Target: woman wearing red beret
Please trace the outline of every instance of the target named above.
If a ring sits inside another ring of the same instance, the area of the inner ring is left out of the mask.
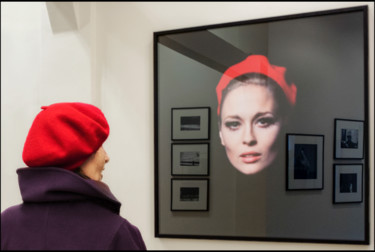
[[[225,148],[228,159],[237,170],[246,175],[255,174],[261,171],[270,165],[276,158],[278,151],[277,143],[279,139],[281,130],[286,122],[287,114],[294,105],[296,101],[296,88],[294,84],[287,84],[284,76],[286,69],[283,67],[271,65],[266,57],[262,55],[251,55],[244,60],[230,67],[225,71],[216,88],[218,102],[219,134],[222,144]]]
[[[104,166],[110,160],[102,145],[109,135],[109,126],[103,113],[95,106],[83,103],[57,103],[46,107],[36,116],[27,136],[23,151],[23,159],[28,167],[18,169],[19,183],[23,204],[7,208],[1,215],[1,250],[147,250],[138,228],[119,215],[121,204],[110,191],[107,185],[101,182]]]

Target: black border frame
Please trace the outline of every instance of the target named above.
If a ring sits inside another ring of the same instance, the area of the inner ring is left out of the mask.
[[[211,108],[209,107],[179,107],[177,108],[172,108],[171,111],[171,137],[172,141],[195,141],[210,140],[210,136],[211,132],[210,128],[211,126]],[[193,110],[195,109],[200,110],[207,109],[208,111],[207,120],[208,118],[207,133],[207,137],[203,138],[174,138],[173,123],[173,111],[176,110]]]
[[[334,123],[334,151],[333,156],[334,154],[334,159],[339,160],[360,160],[364,159],[365,141],[366,132],[365,131],[365,124],[364,120],[345,119],[339,118],[335,118]],[[337,122],[339,121],[344,121],[361,123],[363,124],[363,128],[364,132],[363,131],[362,145],[362,156],[360,157],[337,157],[336,154],[337,147],[336,143],[337,137],[336,139],[337,129]]]
[[[297,14],[283,15],[275,17],[270,17],[241,21],[229,22],[211,25],[205,25],[187,28],[159,31],[153,33],[153,54],[154,62],[153,66],[154,72],[153,76],[154,84],[154,175],[154,184],[155,188],[154,193],[154,233],[155,237],[162,238],[212,239],[225,240],[263,241],[274,242],[318,243],[339,244],[362,244],[366,245],[370,244],[370,204],[369,200],[370,198],[369,159],[369,141],[367,135],[369,131],[369,108],[370,104],[369,85],[369,30],[368,5],[360,5],[355,7],[339,8],[319,11],[307,12]],[[157,63],[158,55],[157,48],[159,36],[171,34],[176,34],[204,29],[221,28],[237,25],[248,24],[255,24],[265,22],[288,20],[318,16],[332,15],[337,14],[356,12],[358,11],[363,12],[364,48],[364,102],[364,152],[365,160],[363,181],[365,190],[363,195],[365,207],[365,236],[363,240],[358,240],[352,241],[331,239],[327,240],[317,239],[292,238],[252,237],[213,236],[209,235],[204,236],[190,235],[161,234],[159,230],[159,177],[158,139],[158,96],[158,68]]]
[[[197,179],[199,178],[172,178],[171,181],[171,193],[170,206],[170,210],[173,212],[208,212],[209,210],[209,188],[210,188],[209,184],[209,179],[207,178],[203,178]],[[205,209],[174,209],[172,208],[173,202],[173,181],[205,181],[206,183],[207,189],[207,193],[206,198],[207,200]]]
[[[286,182],[286,190],[289,191],[297,191],[316,190],[323,190],[324,188],[324,152],[325,148],[324,147],[325,143],[325,139],[324,135],[314,134],[301,134],[287,133],[286,136]],[[288,150],[289,140],[289,136],[300,136],[317,137],[321,137],[322,139],[322,154],[321,152],[322,158],[322,162],[321,166],[322,172],[321,170],[322,176],[322,187],[320,188],[297,188],[293,189],[289,188],[289,153],[287,150]]]
[[[171,144],[171,175],[180,177],[181,176],[209,176],[210,170],[210,145],[208,142],[204,142],[200,143],[199,142],[195,143],[189,142],[187,143],[175,142]],[[177,174],[173,173],[173,146],[175,146],[176,145],[206,145],[207,147],[207,173],[205,174],[194,174],[196,173],[190,174]]]
[[[363,175],[364,171],[363,164],[361,163],[349,163],[347,164],[341,163],[339,164],[333,164],[333,192],[332,203],[335,204],[349,204],[353,203],[353,204],[357,203],[362,203],[363,201],[363,185],[364,179]],[[360,166],[361,168],[361,173],[360,171],[361,179],[361,183],[362,181],[361,188],[361,200],[359,201],[348,201],[342,202],[344,201],[338,202],[336,200],[336,183],[337,185],[336,176],[336,172],[337,174],[339,167],[337,166],[349,166],[351,165],[356,166]]]

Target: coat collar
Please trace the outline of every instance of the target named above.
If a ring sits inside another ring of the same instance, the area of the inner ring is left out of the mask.
[[[17,170],[20,190],[24,203],[60,202],[69,201],[81,201],[90,199],[98,202],[105,207],[110,209],[118,214],[120,210],[121,204],[111,192],[109,188],[105,183],[83,178],[74,172],[55,167],[28,167],[26,168],[21,168]]]

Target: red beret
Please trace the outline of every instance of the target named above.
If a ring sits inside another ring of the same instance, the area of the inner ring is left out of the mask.
[[[64,168],[70,170],[77,168],[84,163],[89,156],[100,148],[109,135],[109,126],[105,117],[101,110],[92,105],[83,103],[74,102],[70,103],[58,103],[41,107],[43,109],[35,118],[27,136],[24,146],[22,157],[25,164],[31,167],[35,167],[52,166]]]
[[[286,83],[285,76],[286,68],[281,66],[271,65],[266,57],[262,55],[250,55],[244,60],[230,67],[225,71],[218,84],[216,88],[218,103],[218,108],[217,113],[220,114],[220,108],[222,97],[222,92],[230,82],[231,80],[236,78],[244,74],[251,73],[260,73],[267,76],[275,81],[282,89],[291,105],[295,105],[296,99],[297,87],[293,84],[289,85]]]

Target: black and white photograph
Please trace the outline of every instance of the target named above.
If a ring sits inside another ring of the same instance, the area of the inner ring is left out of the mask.
[[[287,134],[287,190],[314,190],[323,189],[324,143],[324,135]]]
[[[200,152],[194,151],[188,151],[186,152],[180,152],[180,166],[199,166],[200,162]]]
[[[317,147],[319,147],[315,144],[296,144],[295,147],[294,173],[294,179],[316,179],[317,177]]]
[[[195,108],[172,108],[172,140],[208,140],[210,132],[210,107],[197,107]]]
[[[334,194],[333,203],[358,203],[362,202],[363,174],[363,164],[334,164],[334,181],[333,185]]]
[[[346,149],[358,149],[358,129],[341,129],[341,148]]]
[[[180,200],[183,201],[199,201],[199,187],[181,187],[180,190]]]
[[[191,131],[189,130],[199,131],[201,127],[200,126],[200,116],[182,116],[181,119],[181,123],[180,121],[181,127],[181,131]]]
[[[364,155],[363,147],[364,145],[364,122],[360,120],[339,119],[335,119],[335,135],[334,140],[335,138],[334,155],[335,159],[363,159]]]
[[[178,179],[174,178],[176,179],[171,179],[171,211],[208,211],[208,201],[209,179]]]
[[[358,175],[355,173],[342,173],[344,174],[340,174],[340,185],[339,189],[340,193],[356,193],[357,191],[357,179]]]
[[[172,154],[171,163],[172,169],[171,173],[175,176],[182,175],[187,175],[194,176],[196,175],[205,176],[209,174],[209,143],[174,143],[171,144]]]

